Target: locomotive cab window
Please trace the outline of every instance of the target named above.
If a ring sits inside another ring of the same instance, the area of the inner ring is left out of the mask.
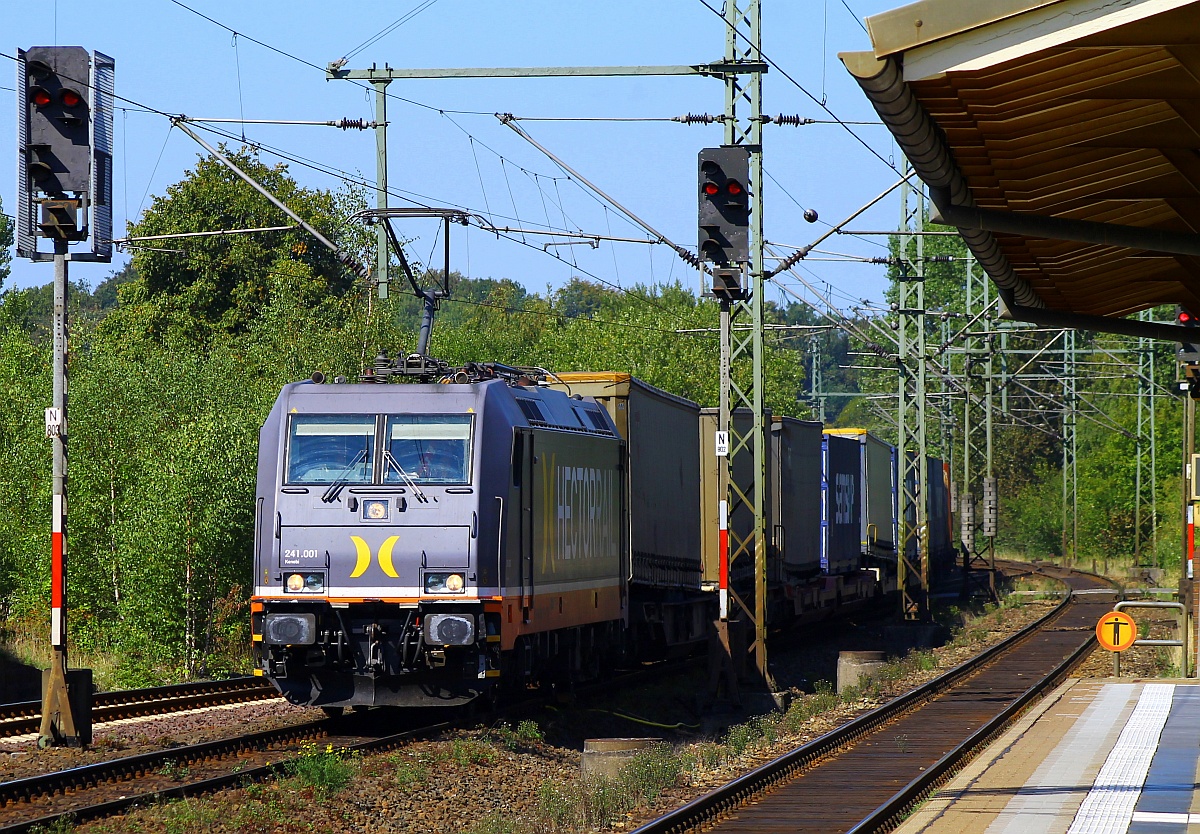
[[[347,483],[371,483],[373,479],[376,425],[374,416],[326,415],[293,415],[290,422],[287,461],[287,482],[294,484],[318,484],[339,481]]]
[[[444,485],[469,483],[470,477],[472,426],[472,414],[458,415],[393,415],[387,417],[385,454],[383,469],[385,483],[404,483],[411,480],[416,483]]]

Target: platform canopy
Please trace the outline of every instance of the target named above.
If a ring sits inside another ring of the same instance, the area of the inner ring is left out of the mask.
[[[922,0],[866,19],[874,50],[840,55],[928,187],[940,221],[958,227],[982,266],[994,280],[1012,317],[1044,324],[1179,339],[1179,328],[1123,319],[1137,311],[1163,304],[1180,304],[1200,315],[1200,0]]]

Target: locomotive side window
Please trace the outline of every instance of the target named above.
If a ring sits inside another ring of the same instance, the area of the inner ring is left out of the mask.
[[[386,442],[383,470],[385,483],[403,483],[410,481],[421,484],[467,484],[470,478],[472,415],[392,415],[387,417]]]
[[[290,422],[287,461],[287,484],[317,484],[341,481],[347,483],[372,483],[376,426],[374,416],[326,415],[293,415]]]

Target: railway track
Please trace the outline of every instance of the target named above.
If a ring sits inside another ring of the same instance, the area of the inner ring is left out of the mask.
[[[194,796],[285,774],[289,762],[303,754],[306,742],[351,753],[378,752],[455,727],[477,723],[481,716],[456,710],[450,720],[445,709],[430,708],[412,713],[369,711],[261,732],[131,756],[0,783],[0,834],[48,829],[66,819],[73,823],[118,814],[135,806],[167,798]],[[579,687],[575,692],[580,695],[603,693],[610,686],[643,681],[669,670],[678,671],[686,664],[673,661],[655,669],[640,669],[623,673],[615,680]],[[553,696],[541,696],[519,701],[500,711],[504,717],[517,718],[553,700]]]
[[[973,753],[996,737],[1026,706],[1059,682],[1093,648],[1095,623],[1119,596],[1111,583],[1098,577],[1048,568],[1042,573],[1062,580],[1073,591],[1055,611],[1037,623],[936,680],[869,713],[636,830],[633,834],[673,834],[700,829],[725,834],[786,832],[793,834],[844,832],[863,834],[890,830],[915,805],[963,766]]]
[[[52,773],[0,783],[0,833],[16,834],[36,829],[48,829],[65,819],[76,822],[112,815],[154,800],[197,795],[272,777],[285,771],[289,761],[302,753],[306,742],[353,752],[368,752],[390,749],[416,737],[447,729],[451,724],[443,722],[383,734],[367,730],[368,722],[351,719],[330,719],[91,764]]]
[[[98,693],[94,696],[92,715],[93,724],[125,719],[279,697],[275,689],[258,677],[242,677],[232,679],[181,684],[143,689]],[[0,739],[39,732],[41,701],[30,701],[0,705]]]
[[[952,773],[955,757],[986,742],[1002,728],[997,713],[1013,714],[1039,690],[1035,685],[1057,667],[1061,677],[1070,661],[1087,650],[1100,611],[1111,606],[1114,593],[1099,595],[1078,594],[1034,627],[937,680],[642,828],[636,833],[681,832],[717,821],[717,831],[878,831]],[[139,755],[0,784],[0,833],[9,834],[52,825],[67,815],[78,821],[115,814],[157,798],[196,795],[275,776],[306,742],[365,752],[386,749],[451,726],[445,721],[388,733],[365,732],[352,716],[343,721],[320,721],[279,730]],[[1101,587],[1099,579],[1075,576],[1066,580],[1080,591]],[[1023,650],[1031,645],[1039,647],[1034,658]]]

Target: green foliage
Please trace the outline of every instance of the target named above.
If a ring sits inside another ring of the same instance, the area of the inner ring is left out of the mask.
[[[683,761],[679,754],[669,745],[664,743],[656,743],[636,753],[620,772],[619,780],[630,792],[646,801],[653,801],[667,788],[676,785],[683,772]]]
[[[9,276],[11,269],[10,265],[12,258],[11,248],[13,247],[15,238],[15,221],[3,212],[3,201],[0,199],[0,288],[3,288],[4,280]]]
[[[488,814],[469,829],[468,834],[514,834],[518,830],[517,825],[510,815],[500,811],[493,811]]]
[[[339,296],[351,289],[353,277],[333,253],[300,228],[278,231],[175,239],[171,248],[182,252],[141,249],[133,257],[139,279],[123,291],[130,302],[154,304],[156,331],[179,329],[201,337],[210,332],[243,332],[269,302],[277,274],[286,275],[292,290],[314,305],[327,296]],[[201,157],[184,179],[156,198],[142,220],[131,229],[131,237],[296,225],[294,221],[214,157]],[[369,253],[364,228],[341,221],[356,204],[356,197],[302,188],[290,176],[285,165],[267,166],[249,149],[227,152],[230,160],[327,237],[360,257]]]
[[[489,765],[494,763],[498,757],[496,750],[490,745],[484,741],[472,738],[458,738],[453,740],[447,755],[448,759],[461,767],[476,765]]]
[[[506,722],[502,722],[488,731],[487,735],[511,751],[517,751],[535,746],[545,739],[536,721],[526,719],[519,722],[518,726],[515,730]]]
[[[69,834],[75,830],[76,822],[75,818],[73,814],[67,814],[46,825],[35,825],[29,829],[32,834]]]
[[[405,755],[403,756],[392,757],[391,762],[394,766],[393,775],[395,786],[403,790],[413,789],[425,783],[429,775],[428,768],[421,762]]]
[[[356,763],[347,757],[343,751],[335,750],[331,744],[322,749],[312,742],[307,742],[303,745],[301,755],[287,764],[288,773],[304,785],[312,788],[319,797],[328,797],[339,792],[349,784],[356,771]]]
[[[657,799],[663,791],[676,785],[685,771],[688,759],[669,745],[658,743],[635,753],[614,778],[594,776],[575,782],[549,780],[539,785],[537,792],[534,830],[557,832],[590,831],[610,827],[622,814]]]

